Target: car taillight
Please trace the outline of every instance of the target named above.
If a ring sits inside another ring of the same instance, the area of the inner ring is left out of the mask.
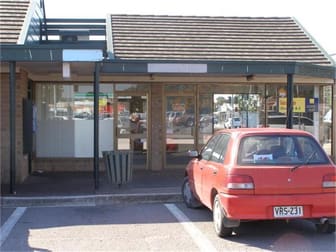
[[[323,188],[332,188],[336,187],[336,174],[328,174],[323,177],[323,179],[322,184]]]
[[[230,189],[238,189],[247,190],[254,189],[254,183],[252,177],[251,177],[247,175],[230,175],[228,178],[227,184],[227,188]]]

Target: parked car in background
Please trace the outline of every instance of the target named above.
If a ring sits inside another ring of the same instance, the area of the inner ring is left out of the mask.
[[[330,233],[335,232],[336,209],[336,167],[316,140],[310,133],[301,130],[270,128],[242,128],[240,129],[227,129],[216,132],[200,152],[190,150],[190,154],[193,158],[186,167],[184,181],[182,187],[182,196],[187,207],[194,208],[204,205],[213,211],[213,220],[216,233],[222,237],[230,235],[235,227],[239,226],[241,222],[255,220],[281,220],[288,221],[294,219],[309,219],[316,225],[317,230],[323,233]]]
[[[231,118],[228,118],[224,123],[224,127],[228,129],[235,128],[240,128],[241,126],[241,121],[239,117],[235,117]]]
[[[330,126],[332,123],[332,111],[331,109],[324,115],[323,120],[323,122],[328,126]]]
[[[301,116],[295,116],[297,115],[293,116],[293,129],[297,129],[306,131],[312,134],[314,134],[314,121],[311,119],[307,117]],[[269,115],[268,118],[268,126],[274,128],[286,128],[287,120],[288,120],[286,115]],[[326,137],[323,130],[319,130],[319,134],[318,139],[322,145],[325,141],[325,137]],[[326,127],[328,126],[326,125],[322,125]]]
[[[307,131],[313,134],[314,132],[314,125],[313,120],[307,117],[299,116],[293,116],[293,128]],[[268,116],[268,124],[270,127],[277,128],[285,128],[288,120],[286,115],[272,115]]]
[[[217,124],[218,122],[218,118],[215,116],[211,114],[201,114],[200,117],[200,124],[199,124],[201,128],[204,128],[208,126],[209,125]]]
[[[183,111],[170,111],[166,113],[167,119],[168,124],[174,126],[193,127],[195,123],[195,121],[194,114],[185,112]]]
[[[195,118],[193,113],[191,113],[183,112],[181,116],[177,118],[176,123],[176,125],[187,127],[193,127],[195,123]]]

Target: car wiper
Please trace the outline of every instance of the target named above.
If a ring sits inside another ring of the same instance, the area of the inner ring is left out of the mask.
[[[314,150],[310,155],[307,160],[303,163],[299,164],[295,166],[290,169],[291,171],[292,172],[296,170],[298,168],[305,165],[309,164],[309,163],[313,157],[316,153],[316,150]]]

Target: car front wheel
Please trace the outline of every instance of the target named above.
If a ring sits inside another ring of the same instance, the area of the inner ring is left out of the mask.
[[[183,200],[187,207],[190,208],[197,208],[201,206],[202,206],[201,202],[195,197],[190,187],[189,177],[185,177],[183,183],[182,188],[182,192]]]
[[[230,236],[233,230],[232,228],[225,227],[224,222],[224,221],[226,217],[223,209],[220,202],[219,195],[216,195],[213,206],[213,219],[215,230],[218,236],[223,237]]]

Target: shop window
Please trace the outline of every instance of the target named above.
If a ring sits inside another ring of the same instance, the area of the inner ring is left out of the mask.
[[[260,123],[259,110],[260,112],[260,104],[261,96],[258,94],[214,94],[214,115],[217,119],[217,123],[215,125],[215,129],[228,128],[255,127],[259,127]]]
[[[37,84],[36,89],[36,99],[37,123],[35,135],[36,137],[36,157],[93,157],[93,116],[94,104],[93,85],[81,85]],[[100,135],[100,154],[102,150],[111,150],[113,147],[113,116],[112,101],[113,95],[112,90],[112,85],[102,84],[100,87],[99,101]]]
[[[166,162],[166,166],[170,168],[175,168],[182,164],[185,165],[190,159],[186,154],[189,149],[194,149],[196,127],[195,106],[195,97],[190,95],[184,96],[180,96],[166,96]]]
[[[304,84],[300,85],[294,85],[293,102],[293,128],[307,131],[314,135],[329,155],[331,152],[330,142],[331,140],[331,121],[328,120],[328,111],[331,111],[331,86],[318,87],[315,85],[309,85]],[[266,91],[267,95],[266,104],[264,104],[267,117],[267,122],[265,123],[268,127],[285,128],[287,123],[287,94],[286,85],[277,86],[275,85],[267,85]]]
[[[331,155],[331,150],[332,128],[332,87],[333,86],[330,85],[326,86],[320,87],[319,92],[319,122],[321,126],[320,129],[320,135],[322,135],[322,145],[326,152],[330,155]]]
[[[199,102],[198,109],[200,124],[199,122],[198,139],[198,148],[202,147],[212,135],[216,131],[224,128],[255,127],[259,127],[263,122],[262,111],[264,107],[262,107],[263,102],[264,86],[258,85],[226,85],[215,84],[211,85],[199,85]]]

